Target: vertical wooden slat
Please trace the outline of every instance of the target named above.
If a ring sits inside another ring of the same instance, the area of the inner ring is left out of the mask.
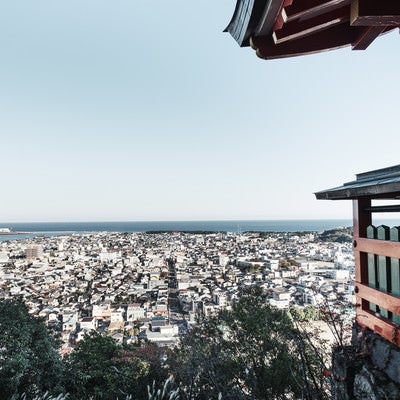
[[[382,291],[386,292],[390,292],[391,287],[389,258],[385,256],[379,255],[377,258],[377,287]],[[377,239],[382,240],[390,240],[390,229],[387,225],[382,225],[377,228]],[[390,318],[388,311],[381,307],[380,310],[381,315],[386,318]]]
[[[378,282],[377,265],[377,255],[368,253],[367,259],[368,261],[368,286],[375,288],[379,288]],[[369,225],[366,230],[366,234],[367,238],[373,239],[377,239],[377,229],[374,225]],[[374,303],[370,302],[369,305],[369,309],[374,312],[378,310]]]
[[[399,259],[391,257],[390,261],[391,277],[391,293],[396,296],[400,297],[400,266]],[[390,240],[398,242],[400,241],[400,227],[393,227],[390,231]],[[400,324],[400,315],[398,315],[393,313],[392,319],[394,323]],[[400,298],[399,301],[400,303]]]

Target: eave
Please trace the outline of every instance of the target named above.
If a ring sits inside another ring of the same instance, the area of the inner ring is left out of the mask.
[[[280,58],[307,54],[334,49],[351,45],[354,50],[366,49],[378,36],[400,26],[400,2],[395,0],[249,0],[237,0],[235,12],[226,30],[233,36],[240,46],[246,46],[250,45],[255,49],[258,56],[265,59]]]
[[[329,189],[315,193],[317,199],[337,200],[348,199],[352,199],[364,197],[368,197],[374,199],[391,199],[400,198],[400,165],[368,172],[357,175],[357,179],[354,181],[346,183],[339,187]]]

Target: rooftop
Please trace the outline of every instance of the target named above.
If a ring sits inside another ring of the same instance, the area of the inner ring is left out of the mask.
[[[344,199],[351,199],[365,196],[377,198],[400,198],[400,165],[399,165],[389,167],[368,172],[362,173],[356,175],[356,180],[346,183],[341,186],[314,193],[317,199],[339,200]]]

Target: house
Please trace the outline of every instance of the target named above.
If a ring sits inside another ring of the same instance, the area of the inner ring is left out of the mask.
[[[98,325],[98,321],[97,318],[93,317],[84,317],[79,320],[80,329],[84,331],[96,330]]]
[[[138,303],[134,303],[127,306],[127,321],[136,321],[141,320],[145,318],[146,309],[143,307]]]
[[[77,327],[78,317],[77,313],[73,313],[67,312],[65,313],[63,313],[62,316],[63,331],[68,331],[68,332],[72,331],[73,332],[75,331]]]
[[[272,289],[272,298],[269,298],[268,301],[271,306],[281,309],[284,309],[289,308],[291,297],[291,295],[289,291],[281,287],[277,288]]]

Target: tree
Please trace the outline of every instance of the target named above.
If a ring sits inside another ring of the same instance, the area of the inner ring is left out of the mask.
[[[58,352],[58,343],[50,334],[42,320],[30,315],[27,308],[21,300],[0,300],[0,398],[5,399],[25,393],[27,399],[33,398],[36,394],[46,392],[57,394],[61,393],[62,362]]]
[[[303,321],[305,318],[304,312],[302,308],[294,306],[296,307],[290,307],[289,312],[290,316],[296,321]]]
[[[304,308],[304,319],[307,321],[316,321],[320,319],[320,310],[318,307],[311,305],[309,305]]]
[[[67,377],[66,388],[71,400],[85,399],[114,400],[131,396],[136,400],[147,399],[147,388],[156,378],[159,383],[168,377],[162,366],[161,350],[151,345],[137,348],[133,346],[120,346],[110,337],[92,331],[81,340],[72,353],[66,357],[65,361],[67,365]]]
[[[296,321],[316,321],[320,320],[320,309],[317,307],[312,305],[308,305],[303,308],[297,307],[292,307],[289,309],[289,313],[291,317],[292,318]]]
[[[184,399],[217,399],[220,393],[224,399],[275,399],[302,398],[306,399],[323,398],[319,377],[321,369],[320,361],[315,354],[315,349],[297,328],[287,312],[270,307],[265,300],[265,296],[257,289],[253,289],[243,295],[230,311],[223,311],[217,316],[205,321],[183,338],[181,346],[177,349],[171,366],[177,383],[183,391],[179,392]]]

